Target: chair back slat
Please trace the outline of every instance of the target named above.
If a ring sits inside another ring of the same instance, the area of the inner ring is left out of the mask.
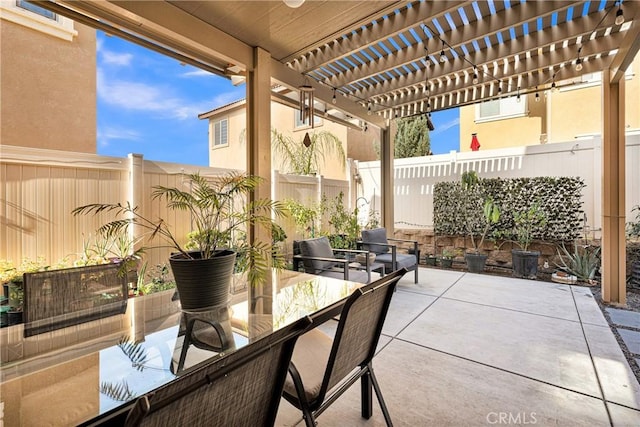
[[[179,425],[202,426],[229,425],[253,425],[268,426],[274,424],[287,371],[296,339],[312,322],[308,317],[236,351],[225,357],[186,373],[170,383],[139,399],[127,419],[126,426],[174,426]]]

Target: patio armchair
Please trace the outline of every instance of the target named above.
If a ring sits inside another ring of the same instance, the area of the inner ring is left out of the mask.
[[[371,280],[371,263],[367,250],[332,249],[327,236],[317,238],[304,240],[298,242],[300,254],[294,255],[294,270],[298,271],[301,262],[306,273],[364,283],[369,283]],[[353,257],[356,254],[367,254],[365,264],[355,263]],[[339,257],[335,255],[341,252],[345,257]]]
[[[189,371],[162,387],[137,399],[126,419],[125,426],[163,426],[167,425],[182,426],[216,426],[220,425],[241,426],[273,426],[275,421],[288,368],[295,342],[300,334],[312,324],[312,319],[306,317],[266,337],[239,349],[224,357]]]
[[[375,392],[387,425],[392,426],[391,418],[384,401],[380,387],[373,370],[372,362],[387,313],[397,283],[407,270],[401,269],[355,291],[349,296],[342,309],[334,339],[316,328],[304,333],[297,342],[282,396],[302,412],[306,427],[315,426],[315,419],[357,381],[361,379],[361,404],[362,416],[367,419],[372,416],[372,385]]]
[[[384,264],[387,271],[394,271],[405,267],[409,271],[413,270],[415,275],[414,282],[418,284],[418,269],[420,253],[417,241],[402,239],[388,238],[385,227],[368,230],[362,230],[361,233],[362,240],[358,242],[358,246],[368,250],[376,254],[375,262]],[[401,253],[400,250],[406,250],[408,253]],[[406,249],[406,245],[411,246]]]

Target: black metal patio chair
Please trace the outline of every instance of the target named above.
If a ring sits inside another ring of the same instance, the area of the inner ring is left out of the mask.
[[[285,384],[283,395],[285,399],[302,411],[305,422],[308,427],[315,426],[315,419],[360,378],[362,382],[362,417],[369,419],[372,414],[372,385],[375,392],[387,425],[391,427],[392,421],[373,370],[372,362],[386,316],[397,282],[408,271],[403,268],[355,291],[347,300],[341,312],[337,330],[333,339],[317,329],[313,329],[301,336],[296,345],[290,368],[290,373]]]
[[[338,249],[334,249],[330,246],[330,242],[326,236],[317,238],[302,240],[298,242],[300,254],[294,255],[294,270],[297,270],[300,262],[302,262],[305,272],[326,277],[348,280],[361,283],[369,283],[371,280],[371,270],[370,259],[366,255],[364,266],[359,263],[353,263],[355,254],[363,254],[368,255],[368,251],[358,250]],[[337,257],[339,253],[343,257]],[[352,266],[356,264],[357,267]]]
[[[414,282],[418,284],[418,270],[420,253],[419,249],[418,242],[414,240],[387,238],[387,232],[385,228],[375,228],[377,229],[363,230],[361,232],[362,240],[358,242],[358,246],[370,251],[376,254],[375,262],[384,264],[386,271],[394,271],[405,267],[409,271],[413,270],[415,275]],[[402,253],[403,246],[410,246],[404,249],[409,253]]]

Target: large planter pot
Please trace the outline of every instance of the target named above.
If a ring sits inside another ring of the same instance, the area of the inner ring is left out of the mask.
[[[425,264],[429,266],[436,266],[437,257],[431,255],[427,255],[425,258]]]
[[[448,258],[441,258],[440,263],[440,265],[444,268],[452,268],[453,260],[454,259]]]
[[[532,279],[537,279],[538,261],[540,255],[540,251],[534,251],[512,250],[512,257],[513,273],[514,277]]]
[[[235,266],[236,253],[230,250],[223,250],[210,259],[200,259],[196,258],[199,253],[190,253],[195,259],[188,258],[181,254],[172,255],[169,260],[176,284],[181,304],[182,310],[196,310],[220,305],[228,303],[231,278]]]
[[[485,268],[486,262],[488,256],[486,254],[472,253],[465,253],[465,259],[469,272],[474,273],[479,273],[483,272]]]

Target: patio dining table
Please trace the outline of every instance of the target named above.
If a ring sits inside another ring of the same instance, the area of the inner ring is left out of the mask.
[[[145,325],[132,325],[129,331],[112,332],[106,339],[66,347],[28,359],[1,365],[0,393],[4,425],[19,426],[48,425],[60,426],[81,425],[98,425],[108,420],[123,419],[136,398],[172,381],[178,380],[182,374],[202,365],[224,357],[240,347],[264,337],[302,317],[312,314],[321,323],[338,314],[346,297],[363,284],[291,271],[274,271],[268,284],[257,287],[249,287],[242,293],[234,295],[226,306],[195,312],[180,311],[149,323],[139,316],[129,315],[134,320]],[[130,304],[129,310],[135,310],[140,305]],[[74,328],[66,333],[79,333],[79,329]],[[206,345],[201,345],[208,340],[213,341]]]

